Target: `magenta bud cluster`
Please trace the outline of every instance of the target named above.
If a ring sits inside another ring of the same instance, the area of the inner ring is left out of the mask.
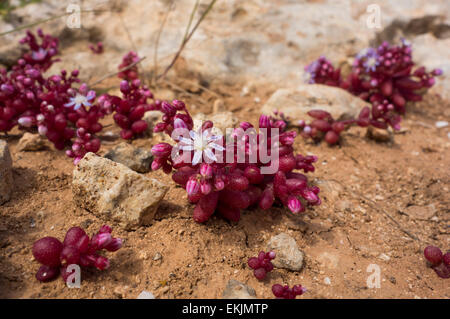
[[[432,269],[435,271],[438,276],[445,279],[450,278],[450,252],[443,254],[439,248],[435,246],[429,246],[424,249],[424,255],[427,260],[431,265]]]
[[[98,42],[95,44],[91,44],[89,45],[89,49],[95,54],[102,54],[104,51],[104,47],[102,42]]]
[[[277,299],[296,299],[296,297],[301,295],[305,293],[306,292],[306,288],[305,288],[300,285],[295,285],[291,288],[287,285],[283,286],[279,284],[276,284],[272,286],[272,291],[274,295]]]
[[[267,273],[272,271],[274,267],[271,261],[272,260],[276,257],[275,251],[271,251],[267,252],[262,251],[258,253],[258,257],[252,257],[248,259],[248,266],[255,271],[253,271],[254,275],[258,280],[262,280],[266,277]]]
[[[125,69],[127,70],[121,71],[118,75],[118,77],[123,79],[127,81],[132,81],[138,79],[139,75],[137,65],[132,64],[137,62],[140,60],[140,59],[137,53],[133,51],[130,51],[123,57],[122,62],[118,67],[119,70]],[[133,66],[129,68],[127,67],[132,66],[130,65],[134,65]]]
[[[38,29],[38,34],[41,39],[40,45],[32,33],[28,31],[26,36],[20,43],[28,44],[30,51],[26,52],[9,71],[0,69],[0,131],[7,132],[17,125],[21,129],[31,131],[35,130],[54,144],[55,148],[61,150],[66,149],[66,154],[74,159],[74,163],[78,162],[86,152],[97,152],[100,147],[100,140],[94,136],[104,128],[98,121],[108,113],[95,102],[96,96],[95,91],[89,90],[86,84],[82,84],[78,89],[73,86],[79,82],[79,71],[75,70],[69,73],[65,69],[58,75],[44,76],[43,73],[56,61],[53,57],[58,53],[58,39],[44,34]]]
[[[140,79],[135,79],[130,82],[124,79],[120,84],[120,90],[122,94],[122,97],[107,95],[103,95],[100,103],[103,108],[115,111],[113,117],[116,124],[122,129],[120,133],[121,138],[128,140],[133,138],[141,134],[147,130],[148,126],[147,122],[142,119],[146,111],[151,110],[152,106],[148,103],[148,99],[154,98],[152,94],[146,86],[142,85]]]
[[[298,125],[302,130],[301,135],[305,138],[311,138],[315,140],[319,140],[324,139],[328,144],[333,145],[339,142],[340,138],[340,133],[345,130],[347,126],[353,124],[354,121],[351,120],[339,121],[334,120],[330,113],[322,110],[310,110],[307,114],[314,119],[312,122],[307,125],[303,122],[304,123],[298,123]]]
[[[123,97],[118,97],[104,94],[97,99],[95,91],[89,89],[86,84],[81,84],[78,89],[74,86],[79,82],[79,71],[75,70],[69,73],[64,70],[58,75],[44,76],[44,73],[53,63],[59,61],[53,57],[58,53],[58,39],[44,34],[42,30],[38,30],[39,42],[36,36],[28,30],[26,37],[21,40],[21,44],[26,44],[30,47],[10,70],[0,69],[0,132],[8,132],[16,126],[23,130],[36,131],[53,143],[57,150],[66,150],[67,156],[72,157],[76,165],[87,152],[97,153],[101,146],[100,139],[95,136],[104,128],[98,121],[108,114],[114,113],[113,119],[122,129],[120,134],[123,139],[131,139],[146,131],[148,124],[142,119],[146,111],[155,108],[147,102],[154,97],[147,87],[143,86],[138,78],[138,74],[136,65],[120,73],[119,77],[124,79],[119,86]],[[126,67],[139,60],[137,53],[129,52],[123,59],[120,69]],[[103,53],[103,45],[100,41],[96,46],[90,46],[95,53]]]
[[[372,126],[381,129],[386,129],[390,126],[395,130],[400,129],[401,115],[405,114],[407,102],[421,101],[425,92],[435,84],[435,77],[442,75],[442,69],[435,69],[428,73],[424,67],[417,67],[412,59],[412,47],[403,39],[402,44],[397,46],[384,42],[377,48],[368,48],[359,53],[355,58],[350,74],[344,78],[341,73],[341,69],[336,69],[328,59],[321,57],[304,68],[308,77],[307,82],[339,87],[346,90],[371,104],[371,108],[367,107],[361,110],[358,118],[344,121],[337,121],[324,111],[317,110],[313,111],[313,115],[308,114],[315,119],[308,124],[303,121],[299,126],[302,130],[302,136],[318,141],[324,139],[330,145],[338,143],[340,139],[340,133],[352,125],[364,127]]]
[[[104,224],[97,233],[90,238],[82,228],[78,227],[73,227],[68,230],[62,243],[57,238],[51,237],[45,237],[38,240],[33,244],[32,251],[34,258],[42,264],[36,275],[37,280],[45,282],[55,279],[60,273],[64,281],[67,281],[67,277],[72,273],[66,271],[68,266],[74,264],[84,267],[94,267],[100,270],[107,269],[110,264],[107,258],[98,253],[102,250],[106,250],[112,252],[116,251],[122,247],[122,240],[119,238],[115,238],[111,236],[112,229],[108,226]]]
[[[307,206],[320,205],[321,201],[318,196],[319,188],[308,184],[308,180],[305,175],[293,170],[302,170],[306,173],[314,171],[313,163],[317,161],[317,157],[309,156],[295,155],[292,145],[296,136],[295,131],[285,131],[285,126],[282,122],[272,120],[269,116],[262,115],[259,120],[259,128],[267,129],[267,134],[257,133],[252,124],[245,122],[241,123],[232,133],[233,138],[221,147],[215,146],[215,150],[212,156],[217,158],[205,163],[194,163],[193,153],[177,147],[174,152],[174,147],[168,143],[161,143],[151,148],[154,159],[152,166],[153,170],[161,169],[168,174],[175,170],[172,176],[173,181],[185,188],[190,202],[196,205],[194,210],[193,217],[196,222],[202,223],[207,221],[216,212],[227,220],[235,222],[240,220],[242,210],[255,207],[267,210],[277,203],[281,203],[296,214],[304,211]],[[192,137],[198,135],[192,131],[193,122],[183,102],[175,100],[171,103],[164,101],[153,104],[153,108],[163,113],[162,122],[155,125],[154,132],[164,132],[170,135],[177,129],[189,131]],[[272,148],[272,140],[275,136],[280,141],[276,145],[279,157],[271,159],[270,163],[263,163],[259,157],[263,152],[260,148],[267,154]],[[210,121],[205,121],[200,129],[198,136],[209,136],[214,124]],[[262,168],[269,165],[274,161],[278,170],[269,174],[262,174]],[[251,141],[248,135],[244,134],[244,129],[253,129],[258,138],[255,142]],[[217,156],[225,159],[229,150],[233,150],[234,158],[218,162]],[[212,136],[215,142],[225,143],[223,136]],[[251,154],[258,154],[256,161],[251,161]],[[175,142],[179,142],[179,138],[175,133]],[[239,159],[237,154],[241,154],[243,160]],[[175,152],[178,156],[172,156]]]

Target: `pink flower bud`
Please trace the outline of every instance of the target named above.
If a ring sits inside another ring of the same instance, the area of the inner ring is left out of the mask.
[[[97,250],[103,249],[104,248],[112,242],[112,237],[110,233],[98,233],[92,238],[91,243],[92,247],[96,247]]]
[[[164,101],[163,101],[161,105],[162,110],[166,115],[171,116],[175,115],[176,111],[176,109],[171,105],[168,102]]]
[[[107,225],[103,225],[99,230],[99,233],[110,233],[112,232],[112,228],[111,227]]]
[[[296,214],[300,212],[304,209],[300,201],[297,197],[293,196],[290,196],[288,199],[288,207],[292,212],[292,213]]]
[[[200,185],[196,179],[192,178],[187,182],[186,186],[186,190],[188,195],[191,196],[198,194],[200,189]]]
[[[172,149],[172,147],[170,144],[166,143],[161,143],[152,147],[151,151],[154,156],[157,157],[164,158],[168,157],[171,153]]]
[[[111,252],[117,251],[118,250],[122,247],[123,243],[122,239],[118,238],[113,238],[111,242],[106,246],[105,245],[105,249]]]
[[[319,199],[317,195],[312,191],[304,191],[302,195],[304,199],[308,201],[310,203],[314,203],[318,202]]]
[[[167,126],[165,123],[157,123],[154,128],[153,131],[154,132],[156,133],[161,132],[165,130]]]
[[[225,184],[222,178],[218,177],[216,177],[214,183],[214,185],[215,189],[219,191],[224,189],[225,185]]]
[[[104,270],[108,268],[109,268],[110,264],[108,259],[106,257],[100,256],[96,256],[94,264],[95,267],[100,270]]]
[[[188,129],[188,127],[184,121],[178,118],[177,117],[174,121],[174,128],[177,129]]]
[[[128,81],[124,80],[122,82],[121,80],[120,87],[120,91],[125,94],[129,92],[130,91],[130,87]]]
[[[205,195],[207,195],[212,191],[212,187],[210,183],[206,181],[202,181],[200,187],[201,193]]]
[[[213,174],[213,169],[210,165],[206,163],[202,163],[200,167],[200,174],[203,176],[207,178],[211,178]]]
[[[262,128],[269,128],[270,126],[270,119],[269,117],[265,115],[261,115],[259,121],[259,127]]]
[[[151,168],[154,172],[155,171],[161,168],[162,167],[162,163],[156,159],[152,162],[151,167]]]
[[[172,104],[177,110],[183,110],[185,107],[185,103],[179,100],[174,100],[173,99]]]
[[[253,128],[253,125],[251,123],[247,122],[241,122],[239,126],[245,131],[250,128]]]

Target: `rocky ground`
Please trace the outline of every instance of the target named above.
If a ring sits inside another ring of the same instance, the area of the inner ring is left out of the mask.
[[[148,172],[149,149],[164,138],[159,135],[148,136],[124,145],[111,118],[104,119],[100,155],[125,164],[139,173],[120,167],[122,173],[145,183],[148,177],[168,186],[167,192],[157,208],[148,210],[131,220],[119,214],[114,219],[90,213],[81,192],[73,184],[74,166],[67,157],[44,142],[16,130],[8,137],[1,137],[0,167],[7,183],[12,183],[10,199],[0,206],[0,298],[135,298],[144,290],[159,298],[211,298],[253,296],[272,299],[271,287],[273,283],[301,284],[309,289],[302,298],[450,298],[448,283],[427,266],[423,256],[423,248],[432,243],[446,250],[449,246],[449,127],[444,125],[437,127],[436,121],[449,121],[449,76],[443,76],[422,102],[410,106],[399,133],[368,138],[365,129],[351,128],[339,147],[309,143],[298,137],[294,146],[297,153],[318,155],[319,160],[311,177],[320,188],[323,204],[297,218],[281,207],[268,211],[245,211],[240,222],[235,225],[215,217],[203,226],[192,221],[193,206],[188,204],[185,192],[160,171]],[[406,35],[413,44],[415,60],[429,68],[440,67],[450,73],[449,32],[448,2],[444,1],[380,1],[383,27],[375,30],[365,27],[367,5],[375,1],[342,2],[324,1],[220,1],[196,33],[165,81],[151,88],[156,97],[164,99],[181,98],[198,118],[206,117],[225,127],[242,120],[256,122],[262,110],[266,112],[277,105],[299,118],[319,101],[340,114],[356,112],[361,106],[359,100],[330,88],[301,87],[304,65],[323,53],[343,65],[361,49],[382,39],[394,40]],[[145,59],[140,67],[148,78],[152,76],[155,37],[170,1],[117,1],[83,1],[83,8],[108,8],[117,11],[83,15],[81,30],[69,30],[62,19],[40,26],[61,36],[63,61],[54,65],[49,72],[80,67],[83,80],[92,81],[116,70],[122,55],[134,47]],[[124,239],[124,247],[110,256],[111,266],[107,271],[84,270],[81,289],[68,289],[60,279],[43,285],[33,278],[39,266],[31,254],[32,243],[45,235],[62,238],[69,227],[80,225],[93,234],[105,221],[113,226],[113,235]],[[161,37],[158,56],[160,73],[178,46],[194,1],[177,1]],[[14,10],[11,16],[0,23],[0,32],[55,14],[65,6],[59,1],[43,1]],[[284,260],[263,282],[258,282],[246,264],[248,258],[273,245],[277,247]],[[0,50],[0,64],[6,65],[17,49],[18,34],[8,34]],[[381,288],[367,288],[368,266],[377,264],[381,271]],[[101,91],[114,91],[120,81],[112,77],[95,88]],[[104,41],[104,55],[93,55],[88,48],[89,42]],[[128,227],[143,219],[151,219],[148,226]],[[154,202],[139,203],[142,207],[153,207]],[[12,164],[3,150],[8,147]],[[251,288],[240,290],[241,283]]]

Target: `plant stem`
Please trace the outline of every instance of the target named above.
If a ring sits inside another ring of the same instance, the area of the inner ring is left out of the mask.
[[[130,69],[144,60],[146,58],[145,56],[141,58],[138,61],[134,62],[126,67],[119,70],[119,71],[112,73],[108,74],[104,76],[98,80],[94,82],[89,84],[90,87],[92,87],[98,84],[108,78],[115,76],[120,73],[126,71]]]
[[[197,0],[191,13],[190,16],[187,27],[186,28],[185,33],[183,37],[183,41],[185,40],[187,36],[189,31],[194,17],[198,7],[199,1],[200,0]]]
[[[205,11],[199,19],[196,24],[185,39],[184,38],[179,48],[171,62],[167,67],[163,73],[161,75],[157,76],[156,81],[157,81],[161,78],[165,77],[170,69],[171,69],[179,57],[186,44],[187,44],[192,36],[195,32],[198,27],[211,10],[217,0],[212,0]]]
[[[51,17],[41,20],[27,24],[11,30],[0,33],[0,37],[8,34],[17,32],[26,29],[33,27],[37,25],[41,24],[61,18],[68,15],[73,14],[71,13],[65,13],[55,16]],[[80,13],[88,13],[107,12],[113,12],[110,10],[81,10]]]
[[[155,38],[155,43],[154,48],[155,46],[154,53],[154,70],[152,78],[152,83],[153,81],[153,76],[157,77],[156,76],[158,68],[158,52],[160,37],[164,28],[168,17],[174,3],[174,0],[172,0],[167,11],[165,15],[158,31],[156,39]]]

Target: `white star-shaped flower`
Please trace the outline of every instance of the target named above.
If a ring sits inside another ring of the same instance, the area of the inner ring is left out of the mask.
[[[45,49],[41,48],[40,47],[38,51],[34,51],[32,52],[32,56],[33,60],[37,61],[41,61],[44,60],[47,55],[47,51]]]
[[[204,154],[206,159],[209,159],[213,161],[217,161],[217,158],[213,152],[213,150],[222,151],[226,150],[221,145],[214,143],[222,139],[222,135],[213,135],[210,129],[202,131],[197,131],[197,132],[193,130],[189,131],[190,140],[189,138],[182,137],[178,145],[179,149],[186,151],[194,151],[194,155],[192,161],[192,165],[196,165],[201,162]]]
[[[94,99],[96,95],[94,91],[89,91],[87,95],[86,96],[82,94],[78,93],[73,97],[70,98],[70,102],[66,104],[63,106],[70,107],[74,106],[74,110],[80,109],[81,105],[83,105],[87,110],[93,105],[89,102]]]

